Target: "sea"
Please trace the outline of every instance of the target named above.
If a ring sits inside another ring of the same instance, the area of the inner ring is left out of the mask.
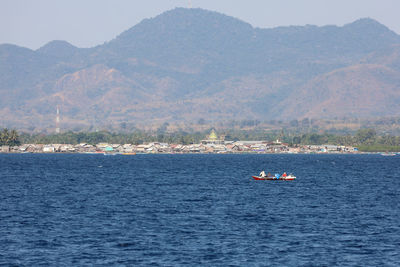
[[[185,154],[117,155],[113,156],[81,154],[0,154],[0,266],[400,266],[400,155],[385,157],[378,154],[366,155],[246,154]],[[294,181],[255,181],[251,175],[257,175],[262,171],[274,173],[292,173],[298,178]]]

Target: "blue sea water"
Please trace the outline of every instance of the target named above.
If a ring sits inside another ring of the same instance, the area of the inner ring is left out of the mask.
[[[377,155],[156,155],[114,156],[69,154],[61,155],[29,154],[0,154],[0,265],[31,266],[45,265],[58,266],[114,266],[382,266],[400,266],[400,156],[384,157]],[[273,173],[292,172],[298,177],[297,181],[256,181],[251,178],[262,170]]]

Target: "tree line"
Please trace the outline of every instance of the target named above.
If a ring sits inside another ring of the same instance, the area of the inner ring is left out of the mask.
[[[0,145],[12,146],[16,146],[21,144],[18,132],[15,129],[11,130],[10,130],[6,128],[2,128],[0,132]]]
[[[284,140],[293,145],[318,145],[327,144],[336,145],[353,146],[359,148],[360,151],[370,152],[383,151],[400,151],[400,136],[384,135],[378,135],[374,129],[359,129],[355,135],[345,135],[323,134],[311,133],[300,135],[291,136],[285,135]]]
[[[5,128],[0,131],[0,145],[7,145],[12,146],[31,143],[34,144],[72,144],[87,143],[92,145],[104,142],[107,143],[128,144],[140,144],[148,142],[158,142],[182,144],[196,144],[207,138],[210,131],[196,132],[191,132],[179,131],[171,133],[161,129],[154,132],[149,132],[137,130],[130,133],[115,133],[106,131],[92,132],[67,132],[59,134],[49,134],[51,135],[19,133],[15,130],[10,130]],[[360,129],[353,135],[342,135],[326,133],[311,133],[301,134],[286,132],[284,130],[268,132],[263,130],[253,130],[249,131],[241,130],[225,130],[223,133],[225,140],[234,141],[242,140],[247,141],[279,140],[292,146],[301,145],[321,145],[325,144],[351,146],[358,147],[360,151],[400,151],[400,136],[384,135],[378,135],[374,129]]]

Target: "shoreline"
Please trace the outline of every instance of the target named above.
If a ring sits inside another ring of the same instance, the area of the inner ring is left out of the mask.
[[[53,155],[92,155],[115,156],[126,156],[149,155],[378,155],[387,156],[382,152],[353,152],[321,153],[310,152],[290,153],[280,152],[272,153],[268,152],[264,153],[258,152],[227,152],[223,153],[207,152],[167,152],[145,153],[135,153],[131,154],[121,153],[109,153],[99,152],[100,153],[94,152],[4,152],[0,151],[0,154],[30,154]],[[400,151],[393,154],[395,155],[387,155],[392,156],[400,155]]]
[[[27,153],[40,154],[90,154],[113,155],[161,154],[317,154],[321,155],[328,154],[381,154],[384,156],[392,156],[400,154],[400,152],[382,151],[359,151],[357,147],[333,145],[302,145],[290,146],[289,144],[263,141],[236,141],[238,142],[190,144],[188,145],[163,143],[155,142],[136,145],[130,144],[117,144],[101,143],[94,145],[83,143],[74,145],[70,144],[24,144],[17,146],[0,146],[0,154],[23,154]]]

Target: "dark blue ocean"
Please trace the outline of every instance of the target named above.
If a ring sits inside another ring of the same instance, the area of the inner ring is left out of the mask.
[[[400,155],[389,157],[378,155],[137,155],[133,156],[16,154],[0,154],[0,265],[31,266],[94,266],[236,266],[400,266]],[[273,172],[293,172],[297,177],[297,181],[253,181],[250,175],[256,175],[262,170]]]

